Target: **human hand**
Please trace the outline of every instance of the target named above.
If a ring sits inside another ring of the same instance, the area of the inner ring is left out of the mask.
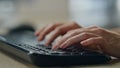
[[[92,27],[84,28],[72,30],[68,32],[59,40],[54,44],[53,45],[52,49],[55,50],[59,48],[63,48],[63,49],[68,47],[71,46],[71,45],[79,42],[81,45],[92,50],[98,50],[102,52],[113,56],[120,57],[120,52],[119,54],[120,50],[120,34],[110,31],[106,29],[105,29],[95,26]]]
[[[38,36],[38,41],[42,41],[47,35],[51,33],[53,35],[49,36],[51,37],[47,39],[46,44],[47,45],[48,45],[58,37],[59,35],[63,35],[67,32],[74,29],[81,28],[81,26],[79,26],[76,22],[73,22],[69,23],[56,23],[50,24],[42,28],[42,29],[35,32],[35,35]]]

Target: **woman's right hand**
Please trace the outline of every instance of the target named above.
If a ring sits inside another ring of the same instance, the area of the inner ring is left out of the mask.
[[[72,45],[75,46],[72,44],[79,43],[84,47],[91,50],[102,52],[109,55],[120,58],[120,34],[112,31],[110,30],[105,29],[100,27],[94,26],[92,27],[90,27],[77,29],[70,31],[64,35],[57,41],[53,44],[52,49],[55,50],[60,49],[58,48],[64,49]]]

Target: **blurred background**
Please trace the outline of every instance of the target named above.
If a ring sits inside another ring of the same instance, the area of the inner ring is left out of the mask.
[[[0,0],[0,33],[3,32],[5,32],[12,28],[13,28],[22,24],[26,24],[34,26],[37,30],[38,29],[49,23],[60,22],[66,22],[75,21],[79,23],[80,25],[85,26],[96,25],[107,28],[115,28],[120,26],[120,0]]]

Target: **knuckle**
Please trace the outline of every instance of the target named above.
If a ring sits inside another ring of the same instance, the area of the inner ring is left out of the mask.
[[[73,39],[69,39],[68,38],[67,43],[71,44],[72,41],[73,43]]]
[[[76,22],[71,22],[71,23],[76,25]]]
[[[55,31],[58,33],[62,31],[63,31],[63,29],[58,27],[57,29],[56,27]]]
[[[77,22],[71,22],[71,24],[77,27],[83,27],[79,25],[78,26]]]
[[[88,28],[100,28],[97,26],[91,26]]]
[[[86,38],[90,36],[89,33],[85,32],[81,34],[82,38]]]
[[[73,32],[73,30],[69,31],[66,33],[69,34]]]
[[[82,35],[85,36],[89,36],[89,33],[85,32],[83,32]]]
[[[74,33],[77,34],[81,32],[79,30],[81,29],[73,29],[75,30],[71,30],[66,33],[71,33],[72,34]]]
[[[101,33],[105,32],[104,29],[100,28],[96,28],[93,30],[99,33]]]
[[[78,33],[79,32],[75,31],[70,34],[72,35],[77,35]]]
[[[98,37],[99,39],[103,39],[103,37]]]
[[[53,27],[57,26],[55,24],[51,24],[47,26]]]
[[[102,37],[98,37],[97,40],[101,42],[99,43],[105,43],[107,41]],[[95,38],[95,40],[96,40],[96,39]]]
[[[99,40],[104,40],[104,38],[102,37],[98,37]]]

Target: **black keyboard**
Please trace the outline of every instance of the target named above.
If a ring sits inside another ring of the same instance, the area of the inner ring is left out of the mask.
[[[0,48],[1,50],[9,52],[11,54],[29,62],[39,66],[65,66],[82,65],[99,64],[108,63],[106,62],[110,61],[110,57],[101,53],[96,52],[92,51],[90,51],[81,46],[77,44],[75,44],[72,46],[65,49],[59,49],[55,51],[51,50],[51,45],[47,46],[44,45],[44,41],[40,42],[39,43],[34,35],[34,31],[28,30],[19,30],[14,32],[14,31],[9,33],[5,35],[0,36]]]

